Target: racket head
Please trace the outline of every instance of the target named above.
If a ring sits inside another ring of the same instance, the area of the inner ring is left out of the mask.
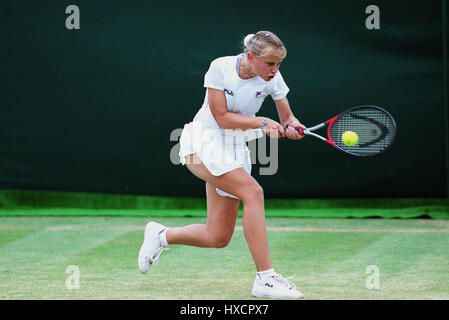
[[[329,120],[328,133],[328,139],[333,142],[335,147],[340,150],[351,155],[361,157],[370,157],[378,155],[382,153],[389,148],[395,139],[397,131],[396,123],[393,117],[384,109],[377,106],[369,105],[363,105],[350,108],[337,116]],[[347,131],[351,131],[356,133],[358,137],[357,143],[351,146],[345,144],[342,139],[342,135]]]

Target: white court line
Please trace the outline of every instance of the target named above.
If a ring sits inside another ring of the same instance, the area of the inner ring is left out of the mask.
[[[447,228],[440,229],[434,228],[419,228],[413,229],[409,228],[405,229],[383,228],[360,228],[356,227],[352,228],[322,228],[300,227],[281,227],[267,226],[267,231],[282,232],[319,232],[342,233],[358,232],[363,233],[371,232],[372,233],[449,233],[449,229]],[[125,232],[128,231],[143,231],[145,226],[139,225],[127,225],[103,227],[103,226],[73,225],[61,225],[46,228],[46,230],[58,231],[71,230],[89,230],[93,231],[102,230],[112,230]],[[244,226],[237,225],[235,228],[236,231],[242,231]]]
[[[374,233],[449,233],[449,229],[399,229],[377,228],[350,228],[346,229],[338,228],[318,228],[296,227],[272,227],[268,226],[267,229],[269,231],[276,231],[299,232],[324,232],[339,233],[358,232],[365,233],[369,232]],[[243,226],[236,226],[236,230],[243,231]]]

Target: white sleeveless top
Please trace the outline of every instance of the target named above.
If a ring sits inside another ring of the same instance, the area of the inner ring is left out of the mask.
[[[279,70],[275,77],[269,81],[264,80],[258,76],[248,79],[243,79],[239,77],[238,72],[239,62],[243,54],[238,55],[222,57],[215,59],[211,64],[209,69],[204,77],[204,87],[223,90],[226,98],[228,111],[243,115],[249,117],[254,117],[259,110],[265,98],[270,95],[274,101],[284,98],[289,91]],[[219,127],[211,112],[208,100],[207,88],[202,106],[195,116],[194,121],[199,121],[206,127],[220,130],[224,135],[224,130]],[[261,137],[263,134],[261,129],[251,129],[245,131],[246,140],[250,140]],[[238,135],[244,132],[240,130],[234,130],[234,134]],[[226,129],[226,134],[229,134],[230,129]]]

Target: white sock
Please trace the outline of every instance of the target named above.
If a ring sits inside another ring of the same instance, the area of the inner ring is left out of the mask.
[[[271,269],[263,271],[257,272],[257,274],[260,280],[265,279],[272,276],[274,274],[274,270],[272,267]]]
[[[165,228],[162,232],[159,233],[159,239],[161,243],[162,246],[168,246],[168,243],[166,237],[166,233],[168,229],[169,228]]]

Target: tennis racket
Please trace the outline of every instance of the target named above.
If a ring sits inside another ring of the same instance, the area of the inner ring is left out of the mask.
[[[364,105],[351,108],[322,123],[307,129],[295,128],[301,135],[306,135],[315,137],[327,143],[344,152],[355,156],[364,157],[369,157],[377,155],[383,152],[390,147],[395,138],[397,129],[394,118],[385,110],[376,106]],[[358,138],[354,145],[346,145],[343,141],[342,135],[347,131],[351,131],[357,134]],[[327,138],[312,132],[327,126]]]

